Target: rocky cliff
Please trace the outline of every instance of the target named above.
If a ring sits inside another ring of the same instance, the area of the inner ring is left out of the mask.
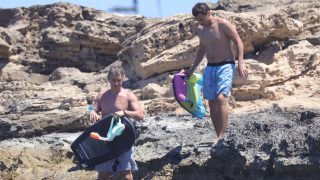
[[[0,9],[0,141],[0,178],[5,179],[23,179],[23,177],[41,179],[95,179],[95,172],[83,170],[67,172],[76,163],[69,147],[71,142],[79,134],[69,134],[81,131],[88,127],[86,107],[100,90],[109,87],[105,77],[111,64],[118,64],[124,67],[126,74],[125,86],[137,94],[147,114],[146,121],[136,124],[140,134],[136,143],[136,158],[141,170],[135,175],[137,179],[203,179],[204,175],[208,179],[315,179],[319,177],[320,157],[319,141],[320,87],[320,4],[318,0],[298,1],[280,1],[268,0],[262,3],[258,1],[222,1],[212,5],[213,14],[227,19],[235,25],[245,45],[245,62],[250,74],[247,80],[240,79],[237,73],[233,83],[233,89],[229,104],[231,116],[226,141],[210,152],[210,144],[214,133],[210,119],[206,118],[202,121],[196,120],[186,114],[174,100],[171,87],[171,80],[174,73],[192,63],[197,47],[198,39],[194,30],[196,24],[191,14],[179,15],[167,18],[152,19],[137,15],[131,16],[110,14],[85,7],[64,3],[13,9]],[[207,59],[205,59],[197,71],[201,72]]]

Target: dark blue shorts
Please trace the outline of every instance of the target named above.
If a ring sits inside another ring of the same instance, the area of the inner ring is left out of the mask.
[[[109,172],[107,173],[119,172],[129,170],[133,171],[137,171],[138,169],[137,165],[133,157],[134,156],[133,149],[132,147],[131,149],[116,158],[101,164],[99,164],[95,166],[95,170],[99,172]]]

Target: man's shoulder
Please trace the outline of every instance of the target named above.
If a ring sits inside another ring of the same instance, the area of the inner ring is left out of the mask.
[[[133,94],[133,92],[129,89],[122,88],[121,93],[127,96]]]
[[[109,89],[102,89],[98,94],[98,95],[96,96],[101,97],[109,91]]]
[[[126,95],[128,99],[136,98],[137,97],[131,90],[127,89],[123,89],[123,91]]]
[[[223,30],[229,30],[231,28],[235,27],[235,25],[231,23],[231,22],[226,19],[219,17],[218,21],[217,19],[220,28]]]
[[[215,17],[219,25],[220,24],[224,24],[228,23],[228,20],[224,19],[226,18],[219,17]]]
[[[196,29],[198,32],[203,30],[205,28],[203,26],[199,25],[196,27]]]
[[[127,95],[132,96],[132,95],[135,96],[135,95],[131,90],[127,89],[126,90]]]
[[[110,92],[110,89],[103,89],[98,93],[102,95],[104,94],[108,94],[106,93]]]

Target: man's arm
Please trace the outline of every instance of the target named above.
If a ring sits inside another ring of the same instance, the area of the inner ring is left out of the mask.
[[[127,117],[132,118],[136,120],[143,120],[144,116],[144,112],[140,105],[137,97],[131,92],[128,93],[129,106],[127,110],[124,109],[121,113],[117,112],[116,113],[116,114],[121,115],[123,115]]]
[[[243,57],[243,43],[236,29],[232,24],[225,20],[222,20],[221,23],[222,27],[224,31],[232,41],[236,44],[237,48],[238,60],[238,71],[241,77],[246,78],[247,78],[248,74],[248,72],[244,64]]]
[[[94,108],[94,110],[91,110],[90,113],[90,120],[91,122],[95,122],[101,118],[102,117],[98,114],[101,110],[101,100],[103,92],[100,92],[96,97],[93,104]]]
[[[205,46],[200,42],[197,52],[194,62],[191,68],[190,67],[191,74],[189,75],[191,75],[200,63],[204,57],[205,53]]]
[[[199,44],[198,50],[197,51],[196,56],[194,60],[194,62],[189,70],[186,71],[186,74],[189,76],[191,76],[194,71],[203,59],[204,57],[206,48],[201,41],[200,37],[199,39],[200,43]],[[198,28],[198,34],[200,30]]]

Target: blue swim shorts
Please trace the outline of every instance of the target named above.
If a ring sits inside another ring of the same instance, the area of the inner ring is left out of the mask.
[[[215,64],[208,64],[208,65],[205,69],[203,75],[203,91],[204,99],[211,100],[213,100],[221,93],[227,96],[229,95],[231,87],[232,87],[232,81],[234,77],[235,67],[234,61],[226,61],[221,63]]]
[[[127,151],[118,157],[106,162],[99,164],[95,166],[95,170],[99,172],[106,172],[110,173],[119,172],[123,171],[130,170],[133,172],[138,170],[138,168],[133,156],[134,156],[133,149],[132,147],[131,149]]]

